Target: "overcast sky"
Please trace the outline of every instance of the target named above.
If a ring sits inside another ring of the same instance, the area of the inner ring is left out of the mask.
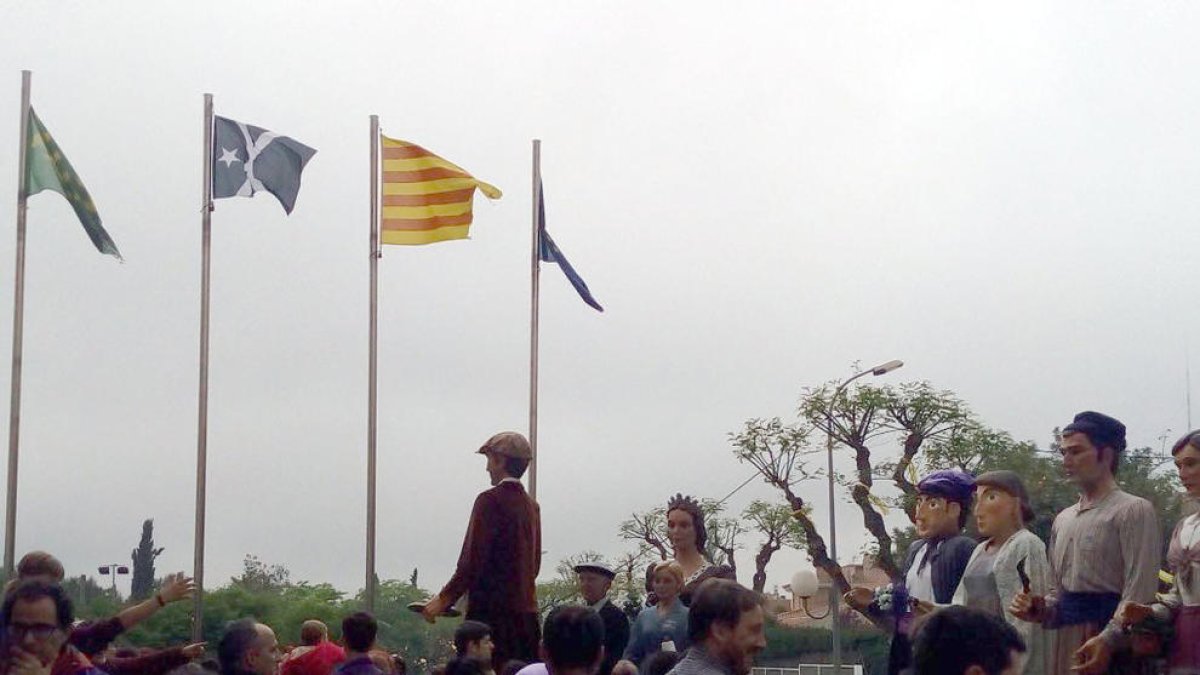
[[[608,311],[588,309],[553,266],[542,270],[540,497],[549,574],[558,558],[586,549],[619,555],[618,522],[679,492],[721,498],[752,473],[733,458],[726,436],[752,416],[792,415],[802,387],[849,375],[854,362],[906,361],[887,381],[925,380],[963,396],[986,423],[1039,443],[1080,409],[1101,409],[1128,423],[1131,445],[1156,445],[1185,431],[1187,354],[1200,361],[1196,304],[1200,209],[1200,7],[1186,3],[526,2],[86,2],[0,3],[0,141],[0,355],[9,353],[20,69],[34,70],[33,106],[81,175],[126,263],[96,253],[64,199],[48,192],[30,198],[17,551],[51,549],[75,575],[130,556],[143,518],[155,518],[160,573],[192,567],[199,305],[202,93],[214,93],[216,113],[291,136],[317,149],[290,218],[269,195],[218,201],[214,215],[207,570],[210,587],[238,572],[245,553],[288,566],[295,578],[361,587],[364,555],[368,252],[368,115],[379,114],[385,134],[419,143],[506,191],[497,203],[478,198],[471,241],[386,249],[380,267],[379,575],[405,579],[415,566],[431,589],[449,578],[474,495],[488,484],[476,447],[498,429],[527,429],[531,138],[541,138],[549,230]],[[866,541],[854,506],[839,509],[843,559]],[[771,570],[769,585],[785,583],[804,556],[789,552]],[[733,511],[773,491],[755,482],[729,501]],[[827,518],[822,482],[803,487],[821,523]]]

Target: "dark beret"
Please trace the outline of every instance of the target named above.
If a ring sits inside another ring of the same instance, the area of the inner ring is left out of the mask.
[[[1121,451],[1125,448],[1126,428],[1124,424],[1112,417],[1095,411],[1084,411],[1075,415],[1073,421],[1064,428],[1063,434],[1078,433],[1084,433],[1098,447],[1109,446]]]

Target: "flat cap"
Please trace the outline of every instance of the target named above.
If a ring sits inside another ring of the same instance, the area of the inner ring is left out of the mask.
[[[969,501],[975,490],[975,478],[970,474],[957,469],[933,471],[918,482],[917,489],[919,493],[946,498],[953,501],[962,502]]]
[[[577,573],[590,572],[602,575],[610,579],[615,578],[616,572],[603,563],[594,561],[577,565],[572,569]]]
[[[1027,523],[1033,520],[1035,515],[1029,500],[1027,491],[1019,474],[1010,470],[996,470],[981,474],[975,480],[977,486],[988,486],[997,488],[1017,498],[1020,503],[1022,521]]]
[[[532,459],[532,452],[528,440],[518,432],[507,431],[495,434],[484,443],[478,451],[479,455],[492,452],[509,457],[528,460]]]

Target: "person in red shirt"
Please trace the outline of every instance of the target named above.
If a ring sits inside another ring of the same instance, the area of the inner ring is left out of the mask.
[[[337,665],[347,659],[344,649],[328,639],[328,627],[323,623],[316,620],[304,621],[301,627],[301,646],[291,651],[280,667],[280,675],[329,675]]]

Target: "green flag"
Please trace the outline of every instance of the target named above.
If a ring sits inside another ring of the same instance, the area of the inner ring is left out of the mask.
[[[68,160],[30,107],[28,130],[26,164],[26,195],[32,195],[48,189],[57,192],[66,198],[79,218],[90,239],[100,252],[122,259],[117,247],[103,227],[91,197]]]

